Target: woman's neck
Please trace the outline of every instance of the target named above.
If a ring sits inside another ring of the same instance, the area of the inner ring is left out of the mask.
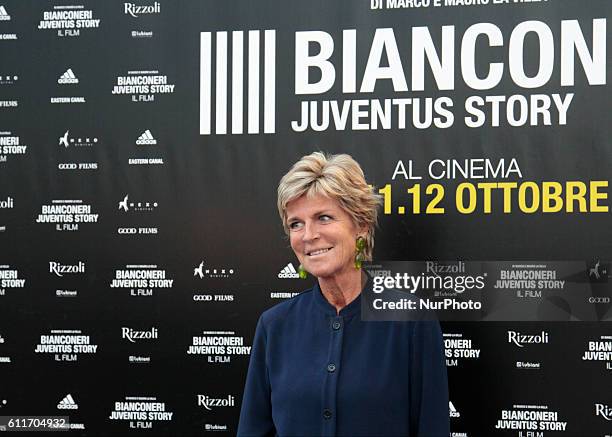
[[[361,292],[366,280],[366,275],[360,270],[355,269],[341,275],[337,275],[327,278],[318,278],[319,286],[323,295],[330,304],[336,308],[337,314],[339,314],[340,310],[352,302]]]

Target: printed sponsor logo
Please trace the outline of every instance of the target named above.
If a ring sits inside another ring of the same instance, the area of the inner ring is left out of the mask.
[[[143,363],[147,364],[151,362],[151,357],[137,356],[130,355],[128,358],[129,363],[143,364]]]
[[[132,211],[151,211],[158,207],[158,202],[129,202],[129,194],[126,194],[124,198],[119,202],[118,209],[125,212]]]
[[[158,228],[154,227],[119,227],[116,232],[120,235],[158,235]]]
[[[81,37],[81,30],[95,29],[99,28],[100,23],[100,19],[95,18],[92,10],[87,9],[82,5],[55,5],[52,10],[43,11],[43,16],[38,25],[38,30],[56,30],[56,35],[60,37]]]
[[[55,97],[50,97],[50,102],[54,104],[66,104],[81,103],[85,103],[85,97],[81,96],[57,96]],[[69,68],[58,78],[57,83],[61,85],[69,85],[78,84],[79,80],[74,73],[71,68]]]
[[[282,292],[272,291],[274,292],[270,292],[270,298],[273,299],[287,299],[292,298],[300,294],[299,292]]]
[[[140,135],[136,141],[136,145],[156,145],[157,141],[153,136],[149,129],[147,129]]]
[[[129,194],[126,194],[122,200],[118,202],[118,210],[122,211],[125,213],[144,213],[153,211],[158,207],[158,203],[150,201],[137,201],[139,202],[130,201]],[[136,235],[156,235],[160,232],[157,227],[117,227],[117,233],[121,235],[135,236]]]
[[[163,158],[129,158],[128,160],[128,164],[131,165],[163,165],[164,163]]]
[[[235,335],[235,331],[203,331],[201,335],[192,337],[192,342],[187,351],[187,355],[195,355],[206,356],[208,363],[223,364],[231,363],[231,356],[240,356],[249,355],[251,350],[251,346],[244,346],[244,337]]]
[[[19,273],[17,269],[12,268],[8,265],[0,265],[0,296],[5,296],[8,289],[24,288],[26,280],[19,277]]]
[[[514,291],[517,297],[527,299],[542,298],[542,292],[557,291],[565,290],[566,280],[557,279],[557,272],[554,268],[550,268],[546,265],[542,264],[527,264],[526,263],[513,265],[510,268],[499,270],[499,276],[492,288],[503,290]]]
[[[10,209],[14,208],[14,199],[10,196],[5,199],[7,200],[0,200],[0,209]]]
[[[137,19],[141,14],[157,14],[161,13],[161,7],[159,2],[155,2],[151,5],[137,5],[133,3],[124,3],[124,14],[129,15]]]
[[[98,168],[98,163],[94,162],[80,162],[78,163],[59,163],[58,165],[58,169],[61,170],[97,170]]]
[[[74,410],[78,409],[78,405],[74,400],[71,394],[68,394],[58,403],[57,408],[60,409],[67,409]]]
[[[29,146],[20,144],[20,137],[14,135],[9,131],[0,131],[0,163],[7,162],[8,156],[19,155],[25,155],[28,147]]]
[[[288,263],[280,272],[279,271],[278,278],[290,278],[292,279],[299,278],[299,275],[294,267],[292,263]]]
[[[464,338],[463,334],[459,333],[444,333],[443,336],[444,340],[446,363],[448,367],[453,367],[458,366],[461,361],[468,359],[478,359],[481,351],[480,349],[473,347],[472,340],[468,338]]]
[[[114,403],[114,407],[109,417],[109,420],[130,421],[130,428],[139,429],[152,429],[154,422],[170,422],[173,417],[173,412],[167,411],[166,403],[158,401],[156,397],[132,396],[126,396],[124,401],[119,401]]]
[[[456,418],[460,417],[460,414],[456,409],[454,405],[450,400],[449,403],[449,414],[450,418]]]
[[[174,93],[175,85],[168,82],[168,76],[160,74],[158,70],[148,70],[146,71],[128,71],[126,76],[117,76],[115,84],[110,94],[117,95],[131,95],[131,102],[154,102],[156,95],[170,94]]]
[[[587,349],[585,350],[581,359],[584,361],[596,361],[605,362],[605,370],[612,370],[612,336],[606,335],[602,335],[598,340],[588,341]]]
[[[134,38],[151,38],[153,37],[153,33],[152,31],[148,31],[134,30],[132,31],[131,32],[131,37]]]
[[[609,271],[610,263],[609,261],[604,261],[597,259],[590,263],[587,270],[588,274],[588,278],[590,282],[595,283],[608,283],[608,275]]]
[[[15,84],[18,80],[18,76],[16,75],[0,75],[0,85],[11,85]]]
[[[0,21],[9,21],[11,20],[11,16],[8,14],[4,5],[0,5]]]
[[[516,368],[521,369],[540,369],[541,367],[541,363],[533,362],[517,361],[516,364]]]
[[[230,268],[210,268],[204,267],[204,261],[202,261],[198,266],[194,268],[193,276],[198,276],[202,279],[206,277],[207,278],[227,278],[231,277],[234,273],[234,269]]]
[[[51,330],[49,335],[44,334],[40,335],[40,341],[33,352],[37,353],[53,355],[55,361],[64,362],[76,362],[81,354],[96,355],[98,345],[92,343],[89,335],[83,335],[81,330]]]
[[[508,343],[512,343],[519,347],[523,348],[527,344],[548,344],[549,340],[548,333],[544,331],[536,335],[527,334],[523,334],[515,331],[507,331],[508,337]]]
[[[243,31],[200,32],[200,135],[221,134],[260,134],[262,121],[260,115],[260,90],[261,82],[259,73],[261,69],[260,60],[260,51],[263,57],[263,133],[274,133],[276,122],[276,105],[275,92],[276,70],[276,30],[251,30],[247,32]],[[231,114],[229,113],[228,90],[231,89]],[[247,120],[243,120],[243,111],[246,106]],[[246,103],[244,100],[243,91],[246,87]],[[231,59],[231,69],[228,68],[228,59]],[[216,63],[214,79],[212,67]],[[231,57],[227,49],[231,47]],[[214,117],[215,122],[214,127],[211,121]],[[242,72],[246,69],[248,76]],[[211,88],[215,82],[215,89]]]
[[[51,97],[49,101],[53,104],[64,104],[81,103],[85,103],[86,101],[84,97],[80,96],[75,96],[71,97]]]
[[[228,395],[223,398],[214,398],[207,395],[197,394],[197,405],[205,408],[206,410],[211,411],[217,407],[235,407],[235,397],[232,395]]]
[[[192,299],[197,302],[225,302],[227,303],[235,301],[235,296],[232,294],[195,294]]]
[[[49,265],[49,272],[53,273],[59,277],[63,277],[64,274],[78,274],[85,273],[85,263],[81,261],[78,262],[78,264],[70,265],[64,265],[50,260]]]
[[[60,231],[78,231],[83,223],[98,223],[99,214],[92,213],[92,206],[84,203],[79,199],[73,199],[69,200],[52,200],[51,204],[41,205],[41,212],[35,220],[36,223],[55,223],[55,230]]]
[[[58,145],[67,148],[71,146],[78,147],[91,147],[99,142],[97,137],[72,137],[69,135],[70,131],[68,129],[63,135],[58,138]]]
[[[0,363],[11,363],[11,357],[9,356],[0,356]],[[1,334],[0,336],[0,345],[3,345],[5,342],[5,340]]]
[[[75,84],[80,83],[78,79],[75,75],[71,68],[68,68],[58,79],[58,84]]]
[[[163,158],[129,158],[128,160],[128,164],[131,165],[163,165],[164,163]]]
[[[211,424],[206,423],[204,427],[205,431],[227,431],[228,429],[227,425]]]
[[[604,404],[596,403],[595,406],[595,415],[603,417],[604,419],[608,421],[612,421],[612,408],[609,406]]]
[[[513,405],[512,409],[507,410],[505,409],[501,411],[501,417],[495,425],[495,429],[505,430],[550,431],[566,431],[567,422],[560,420],[558,412],[549,410],[551,409],[545,405]]]
[[[167,278],[166,270],[159,269],[157,265],[126,265],[126,269],[120,269],[115,271],[115,277],[110,284],[110,288],[129,290],[131,296],[139,296],[148,297],[153,296],[154,290],[172,289],[174,280]]]
[[[122,338],[126,339],[132,343],[136,343],[137,340],[149,340],[158,339],[158,329],[153,326],[150,330],[144,331],[135,330],[131,328],[127,327],[122,327]]]

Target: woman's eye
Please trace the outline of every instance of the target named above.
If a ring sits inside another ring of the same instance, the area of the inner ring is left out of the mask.
[[[322,221],[328,221],[332,220],[332,217],[328,215],[322,215],[318,218]]]
[[[300,228],[301,227],[301,223],[299,222],[293,222],[289,224],[289,229],[291,230],[295,230]]]

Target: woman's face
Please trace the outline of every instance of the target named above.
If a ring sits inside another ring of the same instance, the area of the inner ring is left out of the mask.
[[[287,224],[289,228],[291,246],[303,267],[311,274],[319,278],[330,278],[343,273],[354,271],[355,243],[357,236],[366,234],[364,229],[359,229],[348,214],[344,211],[336,200],[320,195],[309,198],[304,195],[287,203]]]

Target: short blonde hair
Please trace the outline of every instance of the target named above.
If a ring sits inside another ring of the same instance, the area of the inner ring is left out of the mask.
[[[363,171],[358,163],[349,154],[327,155],[321,152],[316,152],[303,157],[282,177],[278,187],[277,207],[287,236],[289,232],[286,212],[287,204],[305,194],[310,197],[320,194],[338,201],[343,210],[349,214],[356,225],[367,228],[365,252],[365,260],[371,260],[374,243],[374,234],[378,216],[378,208],[381,203],[381,196],[375,194],[373,188],[368,185],[365,179]]]

